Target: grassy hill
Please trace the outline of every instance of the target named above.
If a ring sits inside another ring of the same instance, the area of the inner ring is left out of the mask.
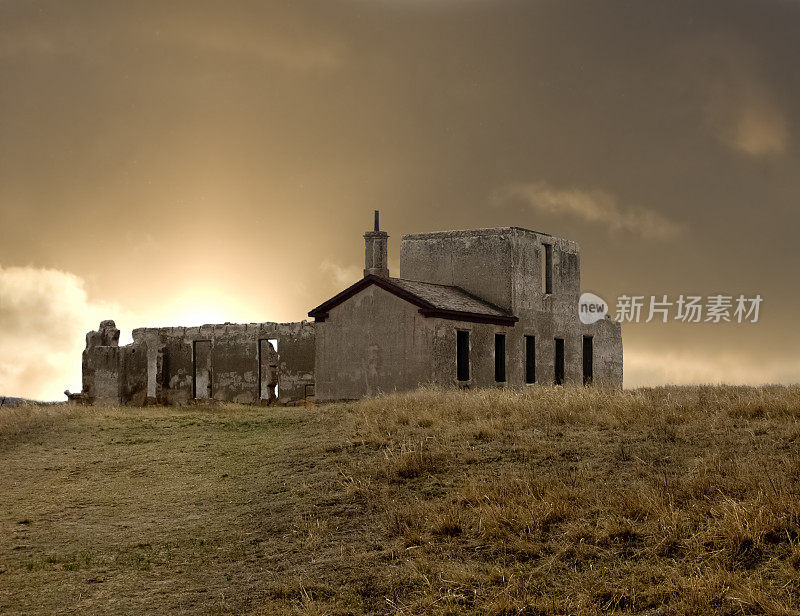
[[[201,405],[181,408],[21,407],[0,413],[0,613],[5,614],[529,614],[798,614],[800,609],[800,387],[706,387],[616,391],[538,388],[522,393],[499,391],[464,392],[427,390],[345,404],[292,408]]]

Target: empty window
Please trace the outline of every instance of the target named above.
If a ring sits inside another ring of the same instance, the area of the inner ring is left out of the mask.
[[[542,244],[544,255],[542,271],[542,290],[544,294],[552,294],[552,271],[553,267],[552,262],[552,245],[548,244]]]
[[[506,338],[505,334],[495,334],[495,382],[506,382]]]
[[[460,381],[469,381],[470,377],[469,352],[469,331],[459,330],[457,332],[457,379]]]
[[[535,383],[536,379],[535,368],[535,337],[531,335],[524,336],[525,344],[525,383],[530,384]]]
[[[583,335],[583,381],[584,385],[592,384],[593,376],[593,338],[589,335]]]
[[[565,369],[564,338],[555,338],[555,376],[554,381],[556,385],[561,385],[564,383]]]

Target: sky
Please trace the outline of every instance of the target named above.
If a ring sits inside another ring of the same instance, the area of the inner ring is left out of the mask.
[[[0,394],[63,400],[62,390],[80,391],[80,358],[85,333],[107,317],[115,319],[125,341],[134,327],[215,322],[294,321],[362,275],[363,239],[377,208],[390,240],[390,269],[396,275],[403,233],[517,225],[569,238],[581,245],[582,288],[602,296],[614,309],[618,296],[762,296],[758,323],[658,322],[624,324],[625,386],[704,382],[800,382],[798,285],[800,206],[800,0],[652,1],[630,0],[424,0],[166,1],[0,0]]]

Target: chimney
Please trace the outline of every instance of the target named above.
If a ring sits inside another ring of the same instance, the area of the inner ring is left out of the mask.
[[[374,216],[374,230],[364,233],[365,245],[365,263],[364,276],[373,275],[389,278],[388,261],[388,234],[384,231],[380,231],[379,220],[379,211],[375,209]]]

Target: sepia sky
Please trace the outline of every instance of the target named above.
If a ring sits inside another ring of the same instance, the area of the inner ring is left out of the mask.
[[[799,285],[800,170],[800,1],[479,0],[159,1],[0,0],[0,394],[59,400],[64,389],[79,390],[84,332],[113,317],[128,341],[133,326],[303,319],[307,311],[362,275],[364,234],[377,208],[390,237],[390,266],[397,275],[400,236],[411,232],[517,225],[575,239],[582,248],[582,287],[615,304],[618,295],[762,295],[758,324],[625,324],[625,385],[702,382],[800,382]]]

